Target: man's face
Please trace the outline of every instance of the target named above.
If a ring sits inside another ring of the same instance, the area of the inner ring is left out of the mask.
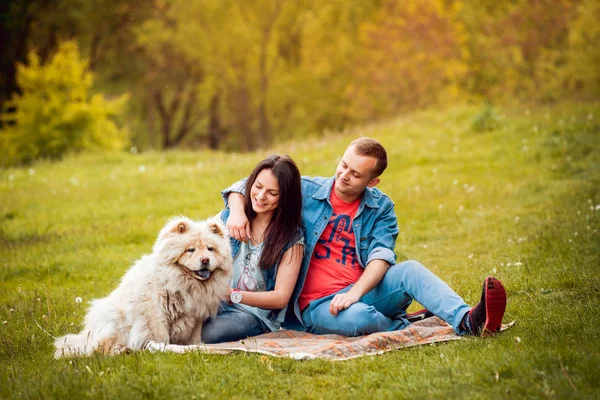
[[[337,196],[344,201],[351,202],[358,198],[367,187],[373,187],[379,183],[379,179],[373,177],[377,162],[376,158],[368,156],[362,156],[355,153],[354,146],[350,146],[346,151],[337,167],[335,175],[335,182],[334,189]]]

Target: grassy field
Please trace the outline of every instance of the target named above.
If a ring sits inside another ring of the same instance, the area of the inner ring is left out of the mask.
[[[0,398],[366,398],[600,398],[600,164],[600,103],[492,110],[471,106],[414,114],[380,124],[303,141],[290,142],[260,153],[238,154],[180,152],[75,156],[56,164],[40,163],[29,168],[0,170]],[[360,135],[376,137],[387,147],[391,160],[380,187],[395,201],[400,230],[396,251],[400,259],[417,259],[434,271],[470,303],[478,302],[483,277],[493,274],[504,282],[509,297],[505,321],[518,320],[511,330],[491,338],[479,338],[390,352],[379,356],[334,363],[322,361],[301,362],[243,354],[226,356],[210,355],[137,354],[114,357],[92,357],[73,360],[53,360],[52,337],[80,330],[88,300],[109,294],[132,262],[150,250],[157,233],[170,216],[184,215],[200,220],[221,210],[220,189],[248,173],[259,159],[273,152],[291,154],[304,174],[330,176],[349,141]]]

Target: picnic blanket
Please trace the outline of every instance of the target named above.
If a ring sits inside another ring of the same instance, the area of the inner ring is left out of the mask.
[[[172,345],[155,342],[148,342],[144,348],[149,351],[183,353],[195,351],[206,353],[221,354],[227,354],[238,351],[259,353],[279,357],[286,357],[298,360],[315,359],[340,360],[346,360],[368,355],[377,355],[391,350],[433,343],[464,339],[466,337],[457,335],[447,323],[436,317],[431,317],[412,324],[403,330],[388,332],[382,332],[356,337],[348,337],[337,335],[319,335],[289,330],[283,330],[245,339],[240,341],[215,344],[184,345]],[[515,322],[503,326],[502,331],[510,328]]]

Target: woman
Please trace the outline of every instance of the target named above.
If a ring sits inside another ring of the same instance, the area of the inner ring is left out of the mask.
[[[217,315],[203,323],[202,338],[203,343],[214,343],[238,340],[279,329],[285,315],[286,309],[297,279],[303,255],[304,242],[301,218],[301,208],[302,204],[300,174],[293,160],[288,156],[271,155],[259,163],[251,173],[246,183],[245,198],[245,209],[251,229],[249,242],[241,242],[231,238],[233,261],[233,275],[230,293],[230,302],[222,305]],[[225,222],[229,214],[229,209],[221,211],[221,218]]]

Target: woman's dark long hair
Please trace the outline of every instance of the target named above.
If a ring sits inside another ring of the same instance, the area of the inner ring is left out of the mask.
[[[302,205],[300,172],[292,159],[286,155],[272,155],[259,162],[248,178],[245,190],[245,213],[251,225],[257,214],[252,207],[251,190],[259,173],[265,169],[271,170],[273,174],[278,180],[280,193],[278,206],[274,212],[265,233],[263,249],[259,264],[262,269],[268,269],[279,261],[287,244],[297,239],[302,227],[301,210]]]

